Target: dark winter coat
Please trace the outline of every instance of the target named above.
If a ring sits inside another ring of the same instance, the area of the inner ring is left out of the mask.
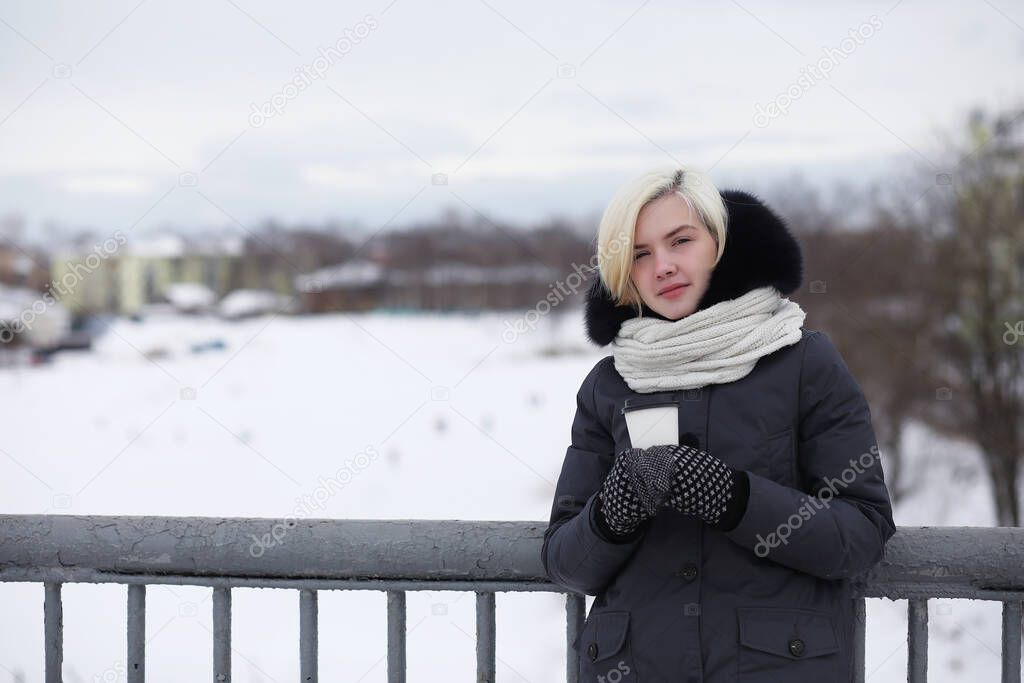
[[[748,375],[734,382],[683,391],[640,394],[631,390],[615,369],[612,355],[601,359],[584,379],[576,397],[577,407],[542,549],[542,560],[549,579],[563,587],[596,597],[575,646],[581,681],[606,683],[832,682],[853,680],[854,618],[849,578],[869,569],[883,558],[883,548],[895,529],[868,405],[837,349],[823,332],[804,330],[800,341],[762,357]],[[679,440],[699,446],[732,467],[746,471],[750,486],[744,514],[735,528],[723,532],[670,508],[662,508],[631,540],[616,543],[602,535],[594,519],[596,494],[617,453],[631,447],[622,410],[626,402],[655,401],[668,395],[679,400]],[[758,199],[745,193],[724,192],[730,217],[727,246],[698,309],[771,283],[785,295],[797,289],[803,276],[799,246],[780,219]],[[587,294],[586,319],[589,338],[602,347],[613,339],[622,321],[636,314],[630,307],[615,307],[596,279]]]

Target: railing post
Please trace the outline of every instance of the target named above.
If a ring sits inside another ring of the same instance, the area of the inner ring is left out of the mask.
[[[44,583],[44,592],[45,677],[46,683],[62,683],[63,637],[61,590],[63,584],[57,583]]]
[[[496,632],[495,615],[495,592],[476,592],[476,633],[477,683],[495,683],[495,636]]]
[[[1022,601],[1003,601],[1002,626],[1002,683],[1021,683],[1021,655]]]
[[[566,593],[567,653],[567,683],[578,683],[579,671],[579,666],[577,650],[573,646],[582,633],[585,621],[585,597],[577,593]]]
[[[927,648],[928,630],[928,617],[927,598],[911,598],[908,602],[908,683],[926,683],[928,658]]]
[[[146,595],[146,586],[139,584],[129,584],[127,594],[127,683],[144,683],[145,677],[145,671]]]
[[[854,624],[853,651],[855,672],[854,683],[865,683],[866,651],[866,601],[864,597],[853,599]]]
[[[217,587],[213,589],[213,655],[214,677],[215,683],[230,683],[231,679],[231,597],[230,588]]]
[[[306,683],[315,683],[318,679],[318,602],[316,590],[302,589],[300,593],[300,640],[301,682]]]
[[[388,624],[387,641],[388,683],[405,683],[406,664],[406,595],[404,591],[389,591],[387,593]]]

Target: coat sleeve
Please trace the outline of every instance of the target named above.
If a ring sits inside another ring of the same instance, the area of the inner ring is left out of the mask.
[[[574,591],[596,596],[611,580],[634,552],[649,524],[648,519],[630,536],[616,540],[603,535],[594,517],[599,503],[597,494],[614,460],[614,440],[597,412],[595,398],[595,383],[604,359],[586,376],[577,394],[577,406],[571,429],[571,443],[568,447],[557,484],[548,527],[544,534],[541,557],[545,572],[551,581]]]
[[[823,332],[814,331],[807,336],[802,363],[799,394],[798,467],[801,491],[748,471],[750,492],[746,511],[738,526],[725,535],[761,557],[824,579],[843,579],[866,572],[882,559],[885,544],[896,530],[868,404],[837,349]]]

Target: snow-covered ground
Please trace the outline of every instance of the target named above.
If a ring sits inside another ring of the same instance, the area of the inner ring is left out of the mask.
[[[58,355],[50,366],[0,369],[0,392],[5,428],[0,439],[0,481],[3,513],[290,517],[302,498],[371,446],[381,454],[310,516],[333,518],[547,520],[581,380],[604,352],[586,342],[578,309],[544,317],[518,335],[508,331],[517,318],[501,314],[434,316],[367,314],[306,317],[266,316],[236,323],[169,315],[115,322],[90,353]],[[924,429],[907,430],[908,476],[917,489],[895,509],[897,525],[990,525],[995,523],[987,483],[975,449],[932,438]],[[209,680],[212,656],[209,588],[152,586],[147,593],[147,677],[151,681]],[[558,594],[528,592],[497,595],[498,680],[540,682],[565,680],[564,598]],[[298,676],[298,595],[293,590],[233,590],[234,678],[241,682],[287,681]],[[475,663],[473,593],[412,591],[407,600],[409,680],[473,680]],[[323,680],[385,681],[386,617],[384,593],[334,590],[320,595],[320,669]],[[125,586],[70,584],[64,586],[65,676],[69,683],[124,680]],[[1000,604],[932,599],[930,606],[930,681],[997,680],[1000,662]],[[42,585],[0,583],[0,680],[41,681],[43,668]],[[904,681],[906,676],[906,601],[868,600],[867,680]],[[220,339],[226,346],[194,354],[192,347]]]

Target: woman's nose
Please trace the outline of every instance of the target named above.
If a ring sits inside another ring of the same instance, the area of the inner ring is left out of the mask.
[[[675,271],[675,267],[671,260],[662,258],[657,262],[656,271],[659,277],[664,277],[672,275]]]

